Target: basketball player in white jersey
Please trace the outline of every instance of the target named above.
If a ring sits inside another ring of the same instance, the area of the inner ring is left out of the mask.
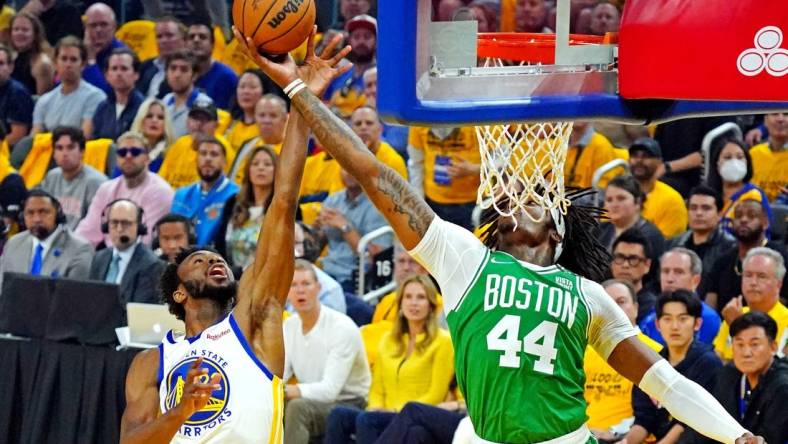
[[[279,164],[276,169],[275,188],[272,200],[266,211],[265,225],[260,234],[254,263],[244,271],[240,283],[236,283],[226,262],[220,255],[207,249],[191,249],[181,253],[174,264],[169,264],[161,280],[162,293],[173,313],[185,322],[186,337],[176,337],[171,331],[159,347],[145,351],[136,356],[127,375],[126,388],[127,405],[121,423],[121,443],[234,443],[282,443],[282,434],[284,346],[282,324],[283,309],[293,276],[294,260],[294,219],[306,153],[308,127],[297,112],[289,120]],[[328,45],[320,62],[323,69],[313,92],[320,95],[328,82],[348,69],[333,67],[349,52],[348,47],[329,59],[339,40],[335,39]],[[311,52],[307,58],[318,61]]]

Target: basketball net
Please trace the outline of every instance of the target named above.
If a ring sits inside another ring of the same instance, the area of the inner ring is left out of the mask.
[[[570,202],[565,196],[564,179],[564,166],[573,122],[543,122],[541,123],[518,123],[478,126],[476,130],[481,156],[481,182],[478,192],[477,201],[484,210],[492,207],[502,216],[512,216],[521,211],[535,222],[540,222],[528,211],[524,211],[527,205],[534,203],[543,208],[545,215],[549,211],[558,223],[558,214],[565,215]]]

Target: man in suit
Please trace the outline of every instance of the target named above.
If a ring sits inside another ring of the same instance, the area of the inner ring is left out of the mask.
[[[2,288],[2,277],[5,272],[13,272],[52,277],[65,277],[73,279],[87,279],[94,248],[83,239],[73,233],[66,225],[66,218],[57,199],[43,190],[33,189],[24,202],[22,213],[26,230],[17,234],[7,242],[0,260],[0,288]]]
[[[121,302],[161,303],[156,287],[159,278],[165,266],[149,248],[139,240],[148,231],[143,221],[143,210],[132,201],[127,199],[118,199],[105,207],[101,228],[104,233],[109,235],[113,246],[97,253],[90,266],[90,279],[103,281],[120,285]]]

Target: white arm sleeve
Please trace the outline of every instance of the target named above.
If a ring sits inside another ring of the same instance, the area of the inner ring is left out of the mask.
[[[717,400],[699,385],[681,375],[665,360],[659,360],[645,373],[639,386],[643,391],[660,402],[670,413],[673,417],[686,424],[705,436],[724,443],[732,444],[747,431],[719,404]]]
[[[424,197],[424,152],[421,150],[410,145],[408,145],[407,150],[409,158],[407,166],[408,168],[409,181],[413,188],[422,197]]]
[[[409,252],[439,283],[444,301],[444,310],[447,314],[456,307],[457,303],[474,279],[477,271],[488,254],[488,248],[469,231],[461,227],[445,221],[436,216],[431,223],[426,233],[417,246]]]
[[[622,310],[606,292],[600,284],[581,277],[581,290],[589,306],[591,317],[588,335],[590,344],[600,356],[607,360],[614,349],[623,340],[637,335],[637,331],[632,325],[630,321]]]

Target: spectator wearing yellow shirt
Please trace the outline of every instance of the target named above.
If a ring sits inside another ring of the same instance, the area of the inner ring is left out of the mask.
[[[788,113],[772,113],[764,116],[764,122],[769,134],[769,140],[750,149],[754,170],[752,182],[764,190],[769,200],[774,202],[781,193],[788,196]]]
[[[584,394],[587,404],[588,426],[597,439],[611,441],[626,433],[629,427],[625,424],[626,420],[634,415],[631,402],[631,395],[633,383],[618,373],[592,348],[587,347],[584,359],[584,369],[586,376]],[[602,283],[603,288],[625,313],[633,325],[637,328],[635,323],[638,310],[634,287],[627,281],[612,279]],[[660,344],[638,331],[638,339],[658,353],[663,348]]]
[[[341,168],[336,160],[332,158],[324,151],[308,158],[305,168],[309,173],[302,182],[301,199],[304,220],[311,221],[320,208],[319,204],[330,194],[346,188],[340,174]],[[351,127],[377,159],[399,173],[403,178],[407,179],[407,168],[400,154],[390,145],[381,139],[383,128],[376,110],[368,106],[364,105],[355,110],[351,115]]]
[[[260,135],[259,131],[255,118],[255,109],[258,102],[263,96],[264,92],[264,74],[260,71],[256,69],[247,69],[240,77],[236,89],[236,93],[233,105],[231,107],[231,115],[233,120],[226,133],[226,138],[235,150],[240,150],[244,143]]]
[[[404,282],[398,293],[397,301],[400,308],[390,333],[384,336],[379,345],[377,362],[373,368],[369,399],[366,411],[348,407],[337,407],[328,415],[324,444],[347,443],[354,434],[357,444],[374,443],[386,427],[406,403],[412,401],[435,405],[441,403],[449,392],[449,386],[454,374],[453,369],[454,352],[448,332],[439,328],[437,321],[438,312],[437,291],[431,280],[425,276],[413,276]]]
[[[753,200],[761,202],[769,220],[772,220],[771,211],[768,199],[763,190],[750,182],[753,175],[753,168],[752,159],[744,142],[737,139],[728,139],[717,145],[710,156],[710,163],[712,167],[709,172],[708,184],[723,195],[724,205],[721,212],[721,225],[728,233],[732,233],[732,221],[735,208],[742,201]]]
[[[644,137],[635,141],[629,148],[630,157],[629,161],[632,174],[639,183],[646,196],[642,209],[642,216],[657,226],[665,238],[679,235],[686,230],[688,218],[686,206],[682,197],[677,191],[665,183],[658,180],[658,170],[662,163],[662,152],[658,142],[651,138]]]
[[[215,134],[218,126],[218,119],[217,108],[212,102],[196,100],[189,112],[187,119],[188,134],[179,138],[167,151],[158,174],[175,189],[191,184],[200,180],[197,169],[197,153],[194,141],[201,136],[215,137],[224,147],[226,152],[227,166],[235,160],[235,151],[224,137]],[[225,173],[230,169],[226,166]]]
[[[780,291],[786,271],[785,261],[782,255],[773,249],[766,247],[758,247],[750,250],[745,257],[743,262],[741,291],[743,295],[732,299],[722,310],[722,316],[724,321],[714,342],[715,350],[724,360],[731,360],[733,356],[729,325],[742,314],[752,311],[759,311],[765,313],[775,320],[778,327],[777,336],[778,354],[782,357],[788,343],[788,308],[780,302]],[[745,301],[747,306],[743,306]]]
[[[276,94],[265,94],[254,104],[254,116],[256,136],[242,143],[238,151],[235,162],[232,163],[228,177],[232,178],[238,183],[243,183],[246,164],[250,154],[256,148],[263,145],[269,145],[278,156],[280,152],[289,115],[286,101]]]
[[[594,126],[587,122],[575,122],[570,137],[564,171],[564,180],[566,187],[587,188],[592,186],[592,178],[595,171],[608,162],[617,158],[613,145],[605,136],[595,130]],[[612,177],[609,173],[598,185],[603,188]]]
[[[409,157],[409,176],[411,185],[424,196],[426,201],[440,218],[468,229],[472,228],[471,215],[475,206],[477,191],[480,185],[479,175],[481,159],[474,127],[448,128],[434,128],[412,127],[410,131],[408,151]]]

